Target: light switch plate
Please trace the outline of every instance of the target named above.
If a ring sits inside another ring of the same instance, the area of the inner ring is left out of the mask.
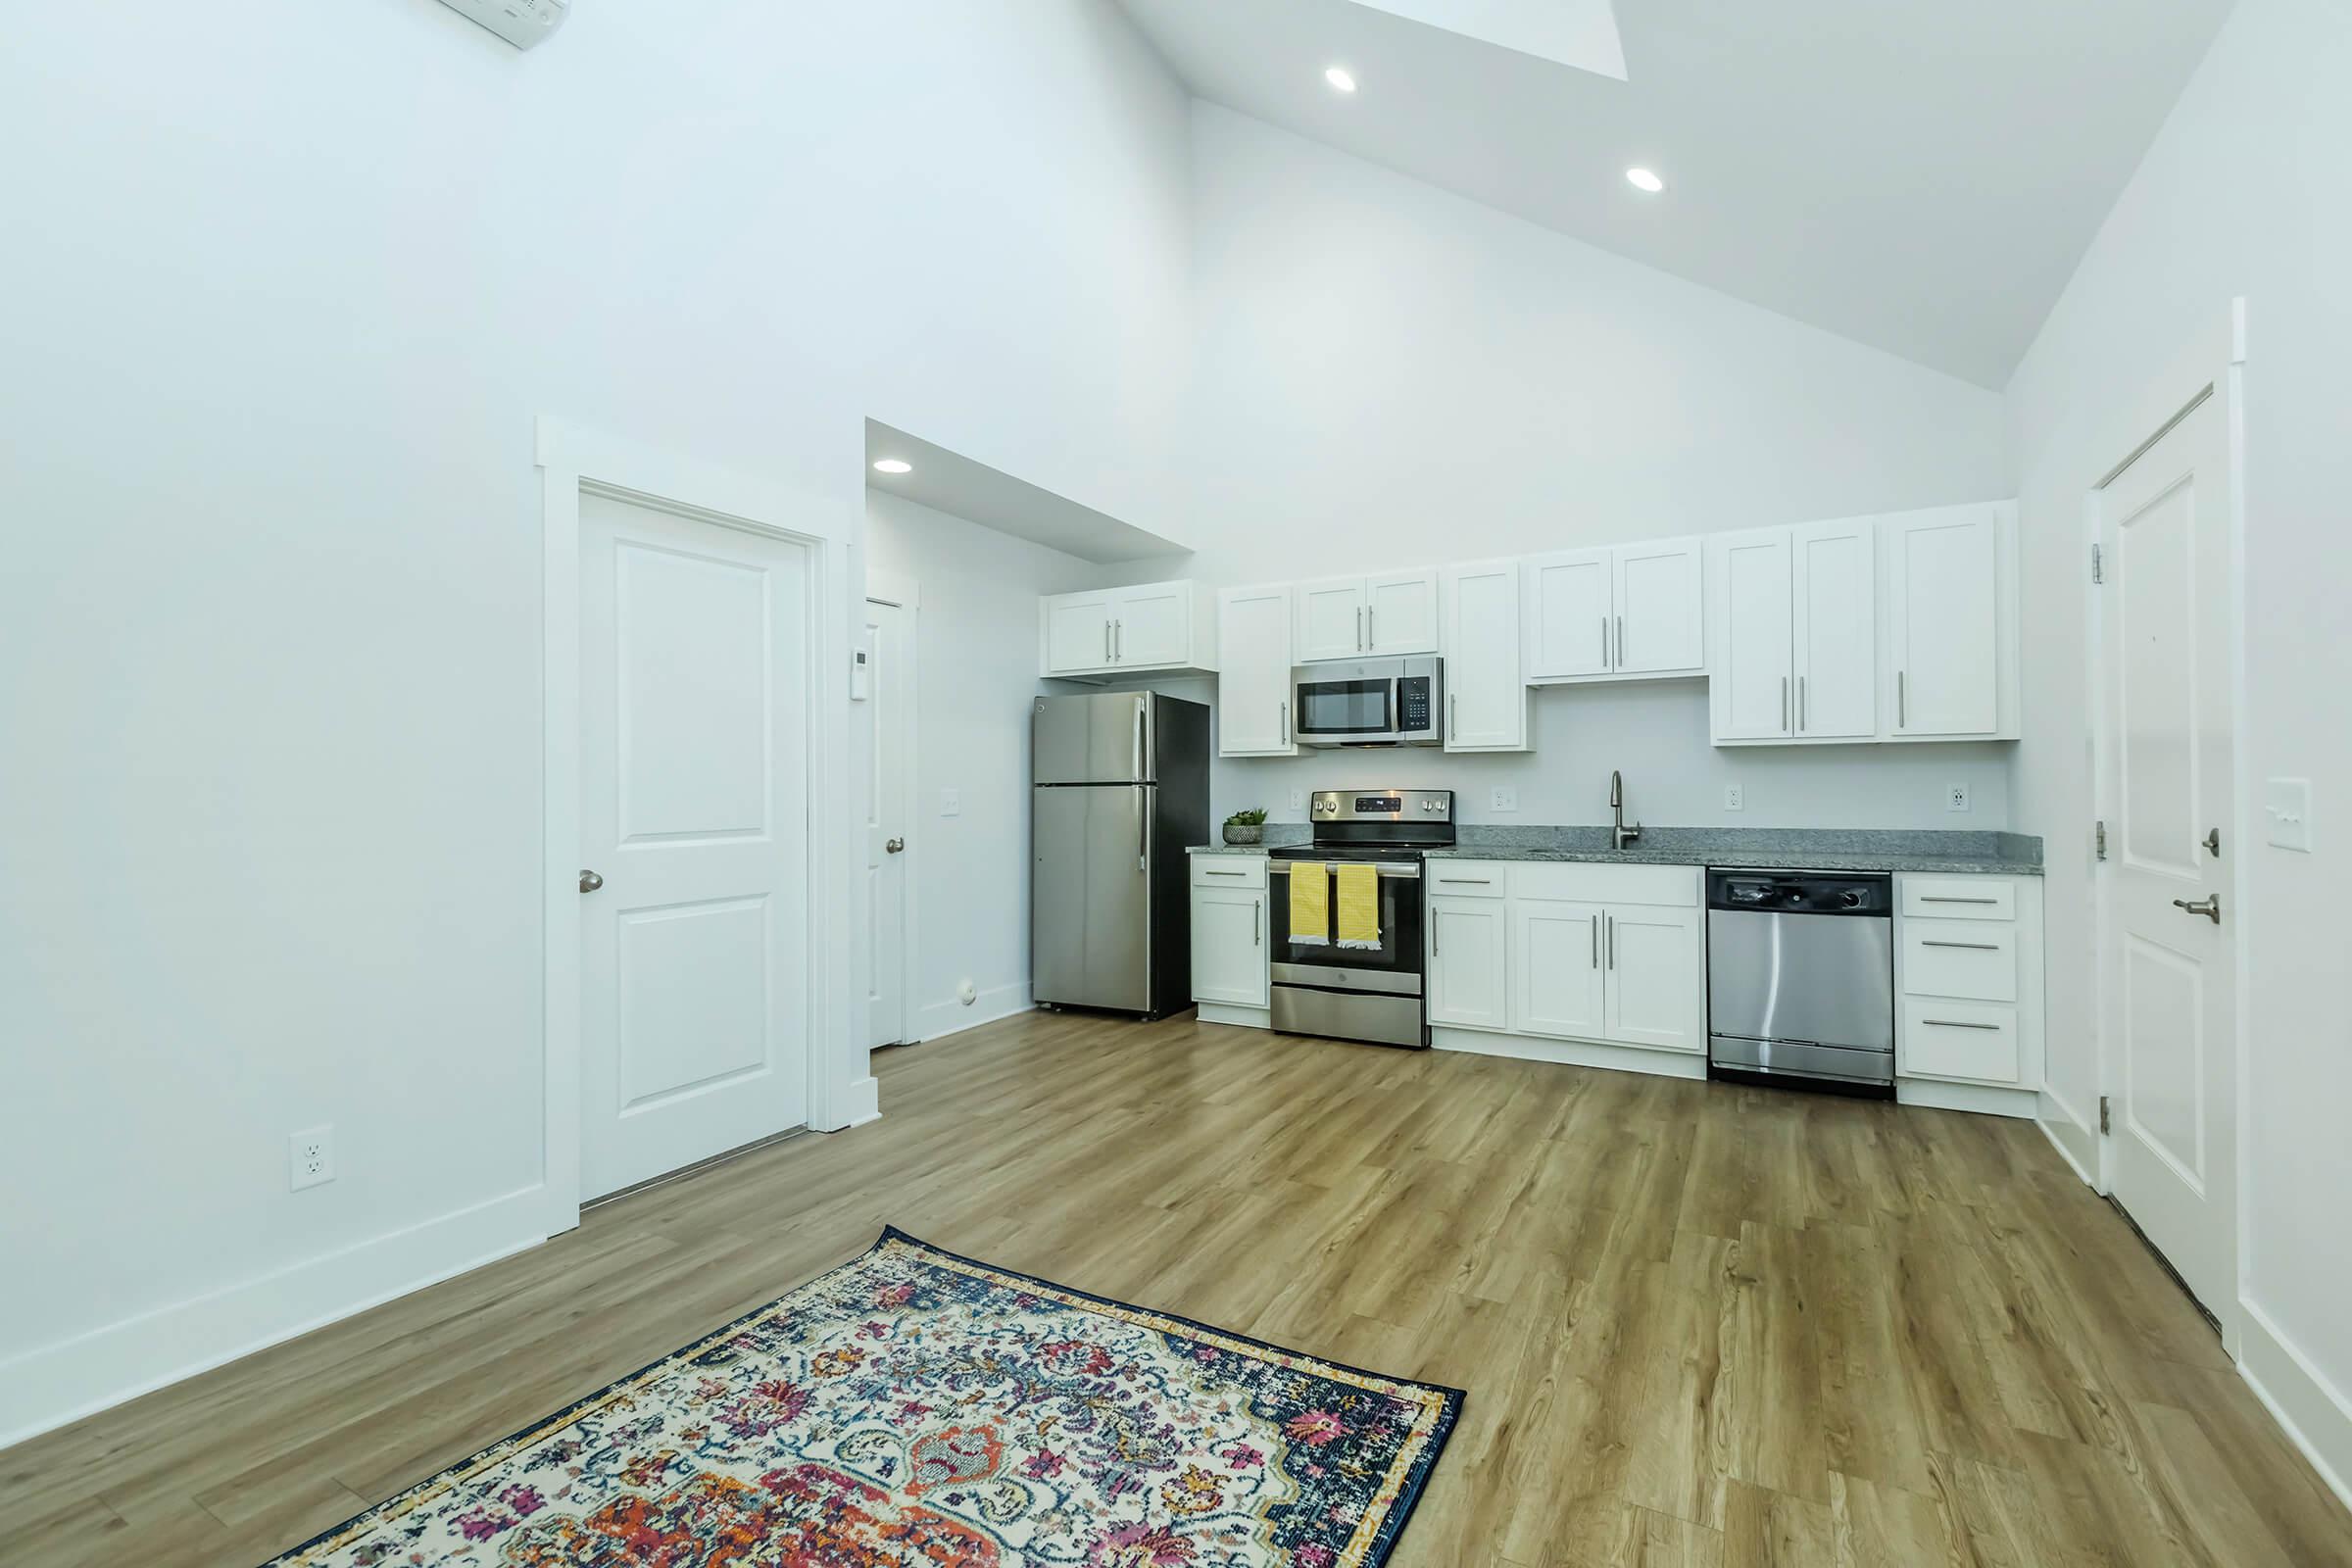
[[[1294,811],[1305,809],[1305,794],[1301,789],[1294,788],[1289,793],[1289,808]]]
[[[1740,811],[1744,809],[1744,797],[1742,784],[1726,784],[1724,791],[1724,808],[1729,811]]]
[[[956,788],[943,788],[940,793],[940,813],[944,818],[960,815],[960,790]]]
[[[1518,810],[1515,787],[1497,785],[1491,788],[1491,809],[1497,811],[1514,811]]]
[[[2311,853],[2311,804],[2309,779],[2274,778],[2265,783],[2264,809],[2268,845],[2303,853]]]

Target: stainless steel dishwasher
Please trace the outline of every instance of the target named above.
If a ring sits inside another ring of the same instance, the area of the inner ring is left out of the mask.
[[[1710,1068],[1720,1073],[1809,1080],[1853,1090],[1891,1092],[1893,1077],[1893,996],[1890,877],[1885,874],[1727,868],[1707,872]]]

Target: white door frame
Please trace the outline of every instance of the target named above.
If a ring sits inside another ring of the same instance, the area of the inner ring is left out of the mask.
[[[851,820],[847,662],[857,514],[821,495],[541,416],[536,422],[536,457],[542,484],[544,620],[543,714],[544,1142],[544,1228],[550,1236],[577,1226],[580,1200],[580,1049],[581,920],[577,883],[580,831],[579,498],[583,486],[638,505],[802,544],[808,550],[808,1127],[835,1130],[878,1114],[862,1043],[852,1035],[858,1007],[851,922],[826,918],[824,909],[856,907],[844,834],[818,831],[818,824]]]
[[[918,697],[920,586],[918,581],[869,569],[866,574],[863,601],[891,606],[902,612],[902,666],[899,672],[902,776],[899,782],[901,817],[907,827],[901,885],[903,890],[902,950],[898,957],[903,1025],[909,1034],[916,1005],[912,987],[919,938],[914,917],[914,891],[924,836],[914,831],[918,731],[915,714]],[[885,955],[869,955],[868,962],[877,966],[886,961]],[[873,925],[870,917],[859,929],[869,932]],[[870,1041],[870,1024],[860,1032]]]
[[[2082,518],[2085,563],[2102,540],[2103,493],[2137,458],[2203,401],[2214,401],[2227,430],[2230,580],[2225,587],[2232,713],[2230,747],[2234,815],[2224,831],[2234,835],[2235,849],[2225,854],[2234,982],[2236,1182],[2234,1228],[2235,1279],[2229,1299],[2204,1303],[2220,1319],[2225,1347],[2234,1360],[2239,1354],[2244,1315],[2248,1202],[2246,1114],[2248,1096],[2253,912],[2249,899],[2251,849],[2261,839],[2249,828],[2258,810],[2245,738],[2248,702],[2246,651],[2243,374],[2247,357],[2245,298],[2238,297],[2214,317],[2111,429],[2116,465],[2085,490]],[[2107,699],[2103,589],[2084,573],[2087,688],[2095,817],[2111,824],[2118,820],[2116,744]],[[2121,1055],[2107,984],[2115,933],[2105,917],[2112,862],[2095,861],[2086,891],[2096,975],[2093,1011],[2097,1094],[2120,1096]],[[2098,1147],[2096,1191],[2113,1194],[2113,1137],[2098,1135],[2095,1106],[2088,1122]]]

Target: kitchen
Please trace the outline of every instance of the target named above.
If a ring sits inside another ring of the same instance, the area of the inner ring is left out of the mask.
[[[1607,773],[1608,828],[1465,822],[1453,789],[1394,787],[1403,758],[1534,752],[1530,719],[1540,688],[1704,689],[1709,745],[1728,754],[1835,745],[1843,767],[1867,771],[1877,748],[1987,744],[2019,734],[2015,514],[1998,503],[1216,592],[1185,580],[1050,597],[1040,603],[1041,675],[1126,682],[1214,665],[1218,760],[1297,758],[1282,787],[1312,793],[1306,819],[1228,835],[1251,843],[1188,843],[1190,895],[1157,886],[1158,930],[1189,924],[1189,994],[1203,1022],[1624,1070],[1886,1095],[1911,1103],[2034,1118],[2042,1054],[2040,843],[2030,836],[1986,830],[1661,825],[1629,820],[1624,771]],[[1132,742],[1110,771],[1148,775],[1162,755],[1172,766],[1155,796],[1197,796],[1204,730],[1161,748],[1169,717],[1199,711],[1163,696],[1038,699],[1039,803],[1059,803],[1045,739],[1080,716]],[[1041,1004],[1089,1001],[1079,977],[1046,976],[1041,956],[1067,949],[1064,924],[1101,930],[1100,905],[1080,906],[1041,880],[1035,899]],[[1368,871],[1351,936],[1325,882]],[[1040,875],[1074,839],[1038,818]],[[1581,778],[1595,760],[1579,752],[1549,770]],[[1948,811],[1970,806],[1965,780],[1942,790]],[[1725,814],[1745,808],[1742,784],[1725,784]],[[1503,815],[1516,791],[1494,785],[1489,798]],[[1150,1013],[1177,1001],[1164,974]]]

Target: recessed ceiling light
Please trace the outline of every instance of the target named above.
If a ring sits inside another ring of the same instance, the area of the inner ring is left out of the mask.
[[[1325,74],[1326,80],[1334,88],[1344,93],[1353,93],[1358,86],[1351,73],[1341,67],[1335,66],[1328,69]]]
[[[1635,167],[1627,170],[1626,176],[1630,183],[1642,191],[1655,194],[1663,190],[1665,184],[1655,172],[1643,167]]]
[[[911,471],[911,465],[902,460],[893,458],[886,458],[873,463],[872,467],[879,472],[892,475],[906,474]]]

